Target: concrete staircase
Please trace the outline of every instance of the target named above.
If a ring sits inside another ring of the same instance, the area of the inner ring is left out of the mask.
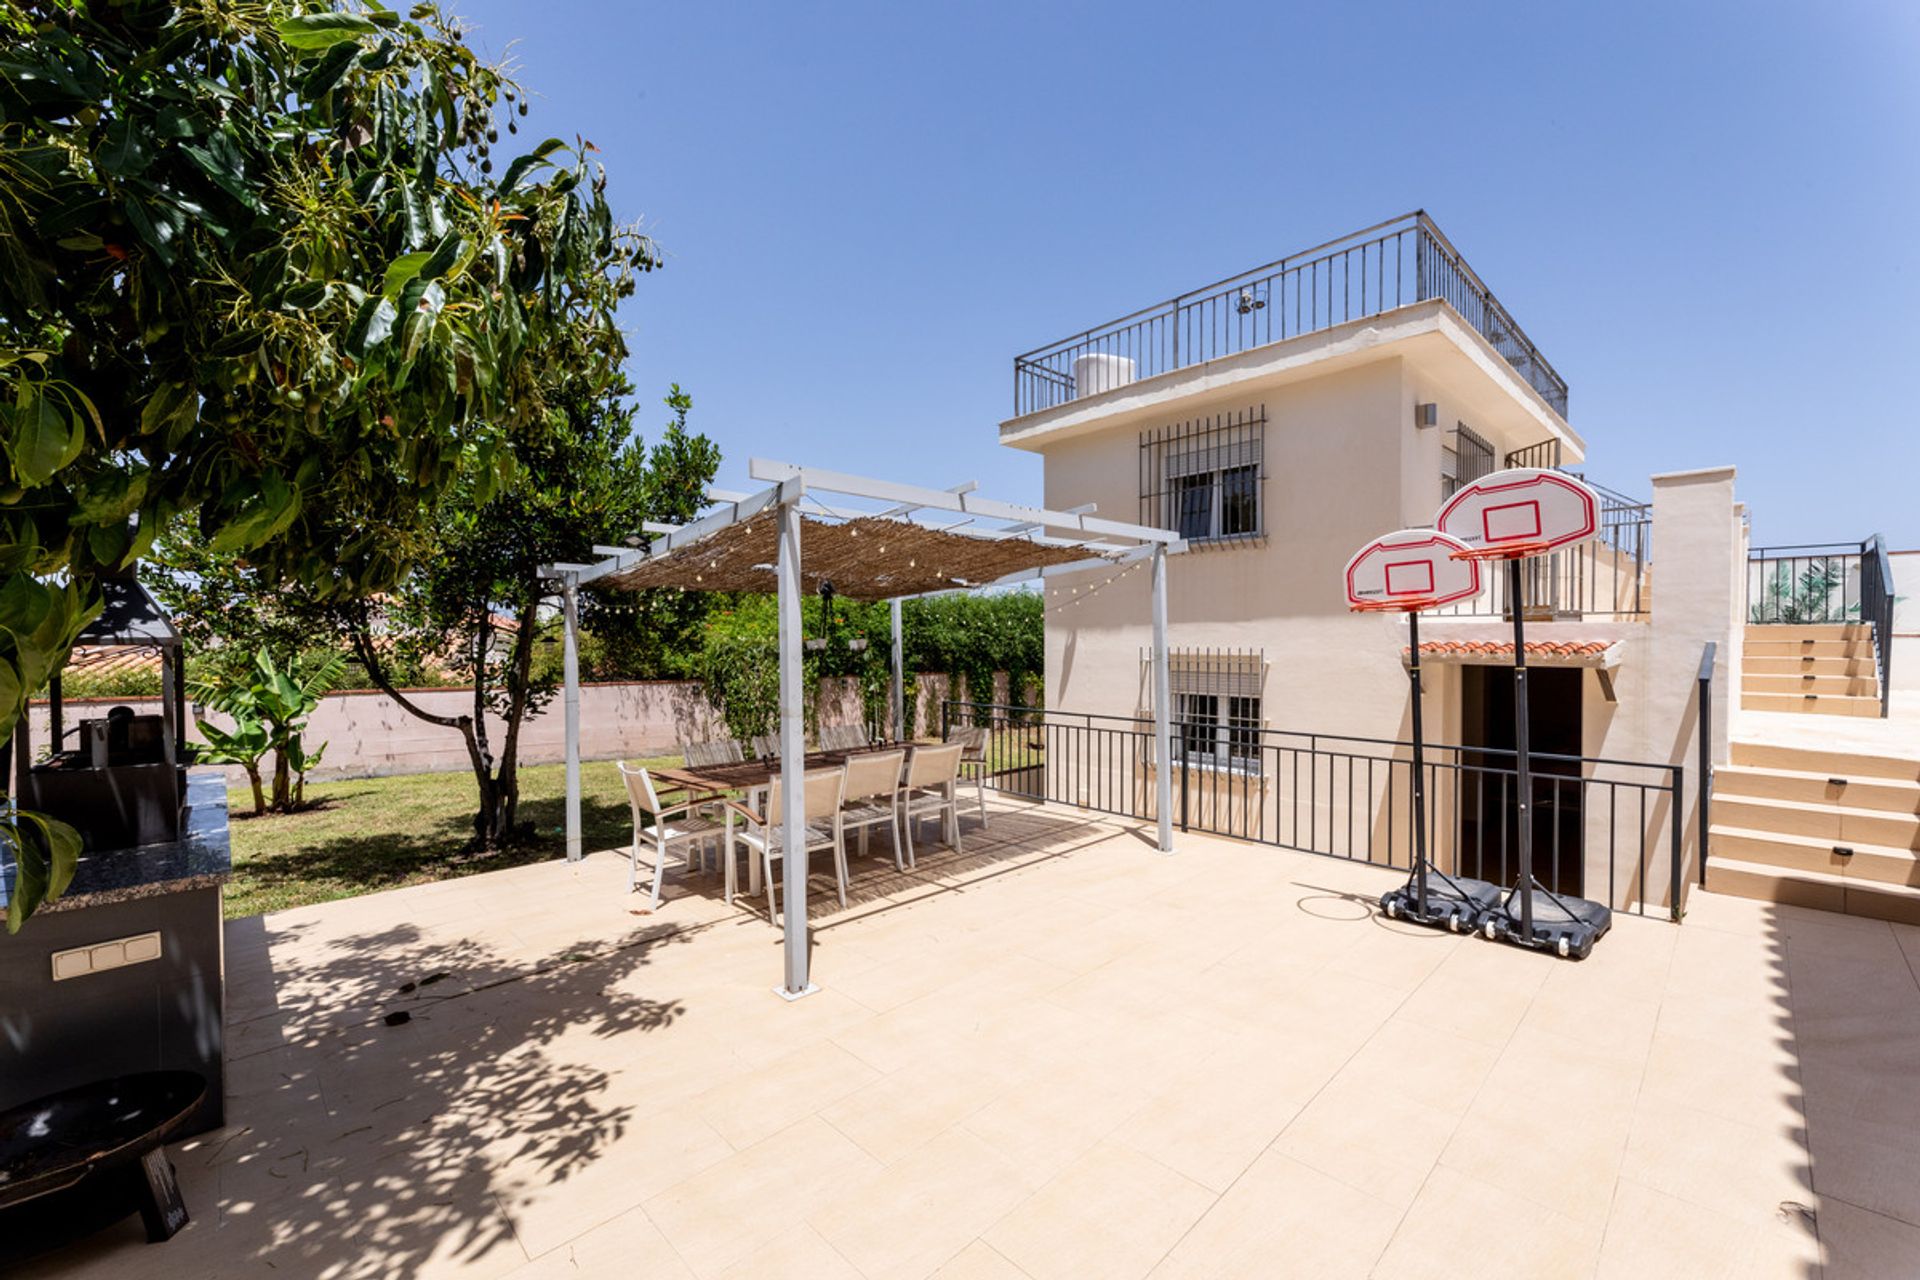
[[[1871,627],[1862,623],[1827,624],[1754,624],[1746,627],[1741,675],[1741,705],[1745,710],[1866,716],[1881,715],[1880,690]]]
[[[1920,760],[1808,747],[1733,742],[1730,763],[1714,773],[1706,888],[1710,891],[1920,925]]]

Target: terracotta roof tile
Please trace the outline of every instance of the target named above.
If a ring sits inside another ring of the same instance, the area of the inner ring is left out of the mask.
[[[1435,641],[1422,643],[1420,647],[1423,656],[1445,657],[1450,656],[1500,657],[1512,658],[1514,647],[1512,641]],[[1599,656],[1608,651],[1611,641],[1527,641],[1525,650],[1530,657],[1578,657]]]

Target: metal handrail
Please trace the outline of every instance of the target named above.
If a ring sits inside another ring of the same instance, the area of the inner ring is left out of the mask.
[[[1699,858],[1698,881],[1703,888],[1707,882],[1707,869],[1711,824],[1711,803],[1714,774],[1712,759],[1712,678],[1717,659],[1717,642],[1709,641],[1704,644],[1697,679],[1698,705],[1698,768],[1699,772],[1698,837]],[[1680,900],[1677,881],[1673,900],[1674,910],[1678,913]]]
[[[1086,395],[1068,369],[1080,355],[1112,355],[1133,361],[1137,377],[1150,377],[1427,300],[1445,300],[1472,328],[1481,333],[1563,418],[1567,411],[1567,384],[1424,210],[1416,210],[1180,294],[1015,356],[1015,417]],[[1294,322],[1286,323],[1289,300]]]

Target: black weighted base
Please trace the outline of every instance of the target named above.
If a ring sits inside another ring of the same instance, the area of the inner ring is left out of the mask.
[[[130,1168],[129,1181],[134,1183],[135,1202],[146,1230],[149,1243],[162,1243],[172,1238],[190,1219],[179,1190],[174,1168],[163,1149],[155,1149]]]
[[[1445,876],[1430,870],[1427,877],[1426,908],[1422,911],[1416,878],[1410,877],[1406,885],[1381,896],[1381,908],[1389,918],[1459,932],[1475,932],[1488,914],[1500,910],[1503,891],[1496,885],[1473,879]]]
[[[1482,922],[1481,931],[1487,938],[1503,940],[1528,949],[1550,951],[1563,958],[1586,959],[1596,942],[1610,930],[1612,913],[1609,907],[1586,899],[1552,893],[1537,885],[1529,889],[1514,888],[1501,907]],[[1530,937],[1522,929],[1521,893],[1531,895],[1532,933]]]

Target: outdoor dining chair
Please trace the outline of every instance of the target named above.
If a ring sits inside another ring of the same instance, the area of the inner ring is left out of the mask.
[[[985,782],[987,774],[986,750],[989,739],[989,730],[983,726],[966,726],[953,728],[947,738],[948,744],[959,743],[963,746],[961,758],[961,777],[975,782],[977,808],[983,830],[990,824],[985,803]]]
[[[656,908],[660,904],[664,871],[670,851],[676,846],[684,847],[686,869],[693,870],[696,848],[720,836],[725,828],[720,820],[701,814],[697,801],[691,797],[663,805],[648,769],[618,764],[628,792],[634,832],[630,852],[629,893],[636,889],[642,843],[650,844],[654,850],[654,872],[650,903]],[[735,877],[731,873],[732,849],[723,849],[721,854],[729,863],[726,879],[726,900],[731,901]]]
[[[848,878],[841,807],[847,774],[842,765],[805,772],[803,810],[806,823],[805,849],[809,854],[821,850],[833,851],[840,906],[846,906]],[[752,855],[761,858],[768,899],[769,917],[784,929],[784,919],[776,913],[774,860],[783,857],[785,832],[781,782],[776,778],[767,789],[764,809],[759,812],[733,799],[725,802],[727,808],[746,825],[735,829],[733,838],[746,845]]]
[[[818,732],[818,744],[821,749],[827,751],[853,751],[863,749],[871,745],[869,736],[864,725],[822,726]]]
[[[754,735],[749,742],[753,758],[762,760],[779,758],[781,752],[779,735]]]
[[[705,741],[681,742],[680,747],[686,765],[691,768],[740,763],[745,759],[740,742],[732,737]]]
[[[963,746],[957,742],[939,746],[922,746],[914,750],[909,761],[900,801],[901,822],[904,833],[908,867],[916,865],[913,836],[915,819],[938,816],[947,825],[949,845],[957,852],[963,852],[959,830],[957,784]]]
[[[858,831],[858,853],[866,857],[869,829],[878,826],[887,828],[890,832],[896,869],[904,870],[898,808],[906,751],[864,752],[850,758],[846,766],[847,777],[841,816],[843,828]]]

